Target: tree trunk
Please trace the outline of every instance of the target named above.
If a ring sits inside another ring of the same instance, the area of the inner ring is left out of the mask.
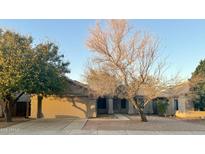
[[[4,108],[4,117],[6,122],[12,122],[12,118],[11,109],[11,103],[7,102],[6,103],[6,104]]]
[[[16,104],[16,103],[20,97],[25,93],[23,91],[14,101],[12,97],[9,93],[5,98],[4,101],[5,105],[1,105],[3,106],[2,107],[4,106],[3,113],[4,113],[5,121],[8,122],[12,122],[12,116],[13,112],[15,114],[13,111],[14,104],[15,106]]]
[[[38,102],[37,105],[37,118],[42,118],[43,117],[42,110],[42,102],[43,96],[39,95],[37,97]]]
[[[136,100],[132,99],[130,99],[131,102],[134,106],[139,112],[141,119],[142,122],[148,122],[148,121],[145,114],[144,114],[143,110],[140,106]]]
[[[30,114],[30,103],[32,102],[27,102],[26,105],[26,114],[25,118],[29,118]]]
[[[138,108],[139,114],[140,112],[141,120],[141,121],[145,122],[149,122],[148,121],[146,117],[146,116],[141,108]]]

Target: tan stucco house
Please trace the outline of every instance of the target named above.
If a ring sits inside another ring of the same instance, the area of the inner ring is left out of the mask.
[[[69,80],[70,90],[65,95],[61,97],[51,96],[43,99],[42,107],[42,111],[43,117],[48,118],[62,117],[81,118],[86,118],[95,117],[101,114],[111,114],[115,113],[130,114],[137,114],[138,112],[131,103],[124,99],[120,99],[116,97],[100,96],[100,97],[92,95],[89,91],[87,85],[81,83],[73,80]],[[192,110],[194,105],[190,103],[186,96],[189,91],[189,85],[186,83],[181,86],[176,88],[175,93],[169,94],[171,93],[165,94],[160,98],[166,98],[168,101],[168,107],[166,115],[175,115],[176,111]],[[37,99],[34,95],[31,100],[31,112],[30,117],[35,118],[38,112],[37,109]],[[144,112],[147,114],[157,114],[156,107],[156,103],[152,102],[145,106]],[[144,96],[139,96],[142,97]]]
[[[87,85],[73,80],[69,79],[69,89],[67,89],[66,93],[60,96],[49,96],[43,98],[42,106],[39,111],[37,101],[37,97],[28,95],[29,94],[24,94],[19,100],[16,105],[14,113],[15,116],[23,116],[33,118],[37,118],[37,115],[40,114],[45,118],[56,118],[60,117],[79,118],[89,118],[98,116],[100,114],[111,114],[115,113],[130,114],[136,114],[138,113],[131,103],[124,99],[120,99],[116,97],[111,98],[106,96],[96,96],[89,90]],[[168,107],[166,115],[175,115],[176,111],[184,112],[186,111],[193,110],[193,103],[188,99],[187,94],[190,88],[188,83],[184,83],[184,84],[176,88],[175,93],[170,94],[169,92],[161,97],[162,99],[164,98],[168,100]],[[147,114],[157,114],[156,105],[154,102],[152,102],[145,106],[144,112]],[[0,117],[2,114],[2,109],[0,106]]]
[[[115,97],[113,98],[106,96],[101,97],[93,95],[95,94],[89,91],[92,91],[88,89],[88,86],[77,81],[72,80],[68,79],[69,84],[69,88],[65,94],[61,96],[50,96],[43,99],[42,108],[40,112],[42,113],[42,117],[47,118],[65,117],[76,118],[87,118],[96,117],[100,114],[112,114],[114,113],[133,114],[138,112],[134,109],[133,105],[124,99],[120,99]],[[37,98],[38,97],[34,96],[31,98],[30,113],[30,117],[32,118],[36,118],[38,114]]]

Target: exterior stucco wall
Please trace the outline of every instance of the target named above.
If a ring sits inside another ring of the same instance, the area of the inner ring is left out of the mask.
[[[149,114],[153,114],[153,107],[151,102],[147,104],[144,109],[144,113]]]
[[[182,112],[193,111],[194,109],[193,103],[185,96],[180,96],[178,100],[179,100],[179,112]]]
[[[156,102],[151,102],[147,104],[144,109],[144,113],[149,114],[158,114]],[[171,116],[171,115],[175,115],[176,109],[175,110],[175,105],[174,98],[170,98],[167,103],[168,103],[167,109],[166,111],[166,115]]]
[[[42,103],[42,109],[43,117],[46,118],[66,117],[73,118],[79,118],[96,117],[96,101],[91,99],[85,98],[69,98],[65,97],[61,98],[57,97],[44,97]],[[31,118],[36,118],[37,114],[37,97],[35,96],[34,95],[31,99]]]
[[[175,105],[174,98],[170,98],[168,102],[168,107],[167,108],[166,115],[171,115],[169,116],[174,115],[175,115],[176,111]]]
[[[186,98],[184,96],[180,96],[178,99],[179,103],[179,111],[181,112],[185,112],[186,110]]]

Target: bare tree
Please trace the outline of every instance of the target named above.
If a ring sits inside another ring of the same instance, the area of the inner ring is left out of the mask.
[[[143,111],[145,106],[154,98],[158,96],[168,87],[162,75],[163,75],[165,66],[165,61],[161,61],[158,51],[159,45],[159,41],[152,35],[150,33],[135,31],[131,28],[126,20],[108,20],[103,27],[98,21],[95,27],[90,30],[90,35],[87,41],[87,46],[94,54],[92,58],[91,57],[91,62],[85,74],[86,80],[91,89],[95,90],[100,95],[117,95],[126,99],[133,104],[133,105],[139,112],[142,121],[146,123],[147,119]],[[144,96],[144,105],[141,104],[135,96],[142,95]]]

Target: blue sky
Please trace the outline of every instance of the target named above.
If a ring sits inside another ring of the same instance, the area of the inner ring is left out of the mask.
[[[179,71],[184,78],[189,78],[201,59],[205,59],[205,20],[128,20],[137,30],[144,30],[154,34],[160,39],[160,51],[164,56],[168,56],[168,61],[170,66],[167,72],[168,75],[173,74]],[[58,44],[60,48],[60,52],[65,55],[65,59],[70,61],[71,65],[70,66],[71,72],[69,76],[73,79],[78,80],[82,80],[82,76],[87,60],[91,55],[85,45],[86,39],[89,34],[89,28],[95,25],[95,20],[0,20],[0,27],[9,29],[27,35],[32,35],[36,43],[47,40],[53,41]]]

